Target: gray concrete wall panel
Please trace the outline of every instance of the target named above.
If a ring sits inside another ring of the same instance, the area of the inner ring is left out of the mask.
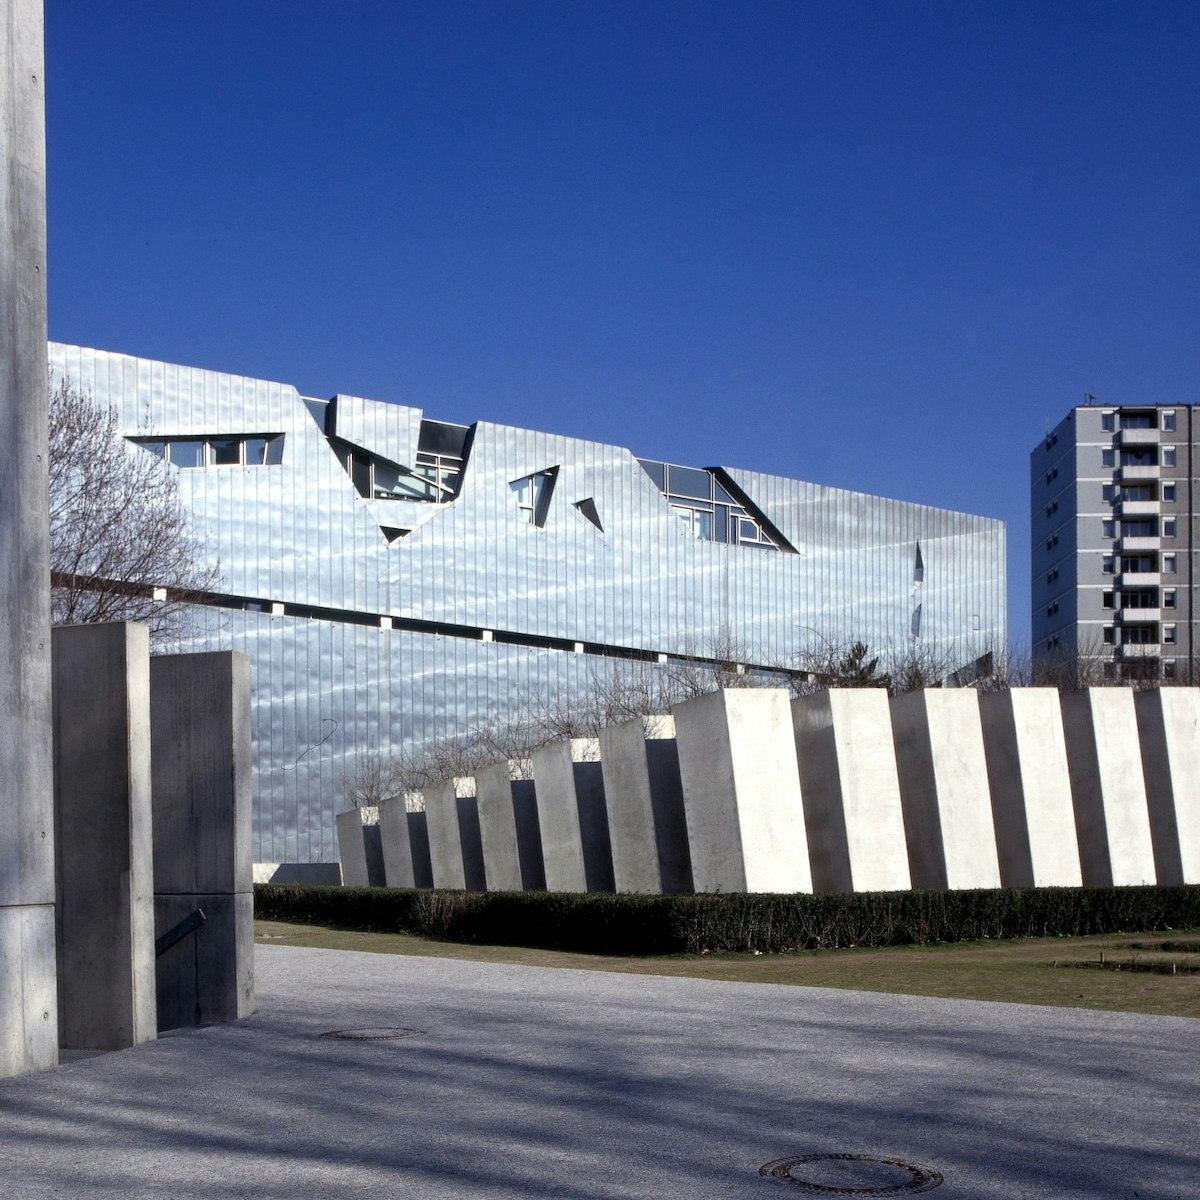
[[[647,727],[654,719],[638,717],[600,730],[599,751],[608,811],[615,890],[619,892],[658,893],[663,891],[646,748]]]
[[[1064,692],[1060,698],[1084,885],[1117,886],[1152,884],[1156,879],[1147,800],[1133,693],[1127,688],[1091,688],[1078,692]]]
[[[467,886],[459,814],[457,780],[450,779],[426,787],[424,791],[425,809],[433,883],[435,888],[462,889]]]
[[[550,744],[535,751],[531,759],[539,828],[541,839],[546,887],[551,891],[586,892],[589,887],[575,769],[577,757],[592,752],[593,739],[572,739]]]
[[[348,810],[337,815],[336,826],[341,857],[342,881],[344,886],[371,887],[387,886],[386,863],[379,810],[372,805]]]
[[[812,892],[813,884],[791,713],[787,693],[780,689],[738,689],[712,693],[676,706],[673,710],[694,884],[696,892]]]
[[[985,749],[1002,882],[1004,886],[1081,886],[1082,876],[1058,690],[1040,687],[1015,689],[979,697]]]
[[[73,1049],[116,1050],[156,1037],[153,845],[151,797],[150,654],[148,629],[138,624],[119,623],[56,628],[52,632],[55,781],[55,841],[57,865],[57,943],[60,1046]]]
[[[1136,693],[1135,703],[1149,807],[1157,883],[1171,885],[1200,883],[1200,764],[1200,688],[1172,688]]]
[[[995,888],[1001,885],[977,692],[970,689],[924,689],[891,698],[892,727],[913,888]]]
[[[883,689],[831,689],[792,701],[797,756],[815,887],[819,890],[868,891],[906,890],[911,886],[903,815],[893,745],[887,692]]]
[[[416,885],[406,799],[402,796],[382,800],[378,806],[378,821],[385,882],[387,887],[412,888]]]
[[[503,760],[478,769],[475,775],[477,810],[487,890],[492,891],[515,891],[523,888],[513,791],[513,763]]]

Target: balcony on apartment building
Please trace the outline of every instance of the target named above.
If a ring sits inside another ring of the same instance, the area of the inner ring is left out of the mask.
[[[1114,444],[1119,447],[1155,445],[1160,441],[1160,431],[1156,428],[1122,428],[1114,434]]]

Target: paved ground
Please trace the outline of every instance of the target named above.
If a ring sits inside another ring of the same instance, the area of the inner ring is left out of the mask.
[[[294,1198],[507,1198],[735,1200],[804,1194],[787,1180],[759,1177],[759,1166],[788,1155],[854,1153],[929,1167],[945,1176],[932,1195],[945,1200],[1188,1198],[1200,1196],[1200,1021],[968,1002],[260,946],[257,950],[259,1015],[242,1023],[199,1031],[0,1083],[0,1196],[290,1200]],[[831,1166],[792,1168],[827,1187],[888,1187],[914,1178],[899,1169]],[[320,1037],[327,1030],[400,1025],[420,1032],[400,1041],[350,1041]]]

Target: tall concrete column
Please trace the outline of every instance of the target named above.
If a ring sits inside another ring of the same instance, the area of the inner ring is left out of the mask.
[[[0,264],[0,590],[0,729],[0,1017],[0,1077],[55,1065],[58,1039],[54,918],[55,900],[51,731],[47,477],[47,330],[45,270],[45,163],[42,0],[6,0],[0,7]]]

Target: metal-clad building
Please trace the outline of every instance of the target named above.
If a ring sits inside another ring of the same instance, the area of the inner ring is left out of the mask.
[[[362,750],[397,749],[482,728],[533,696],[546,703],[588,683],[600,664],[735,652],[750,666],[788,665],[802,649],[862,640],[878,651],[932,643],[943,660],[966,664],[1005,644],[1005,530],[1001,521],[729,468],[692,468],[637,459],[628,449],[481,422],[465,428],[428,419],[417,409],[340,395],[327,402],[303,398],[290,386],[80,348],[51,345],[52,368],[118,412],[127,436],[176,465],[182,499],[221,574],[221,595],[198,613],[189,649],[241,649],[254,661],[255,861],[318,862],[336,859],[334,813],[343,807],[340,780]]]

